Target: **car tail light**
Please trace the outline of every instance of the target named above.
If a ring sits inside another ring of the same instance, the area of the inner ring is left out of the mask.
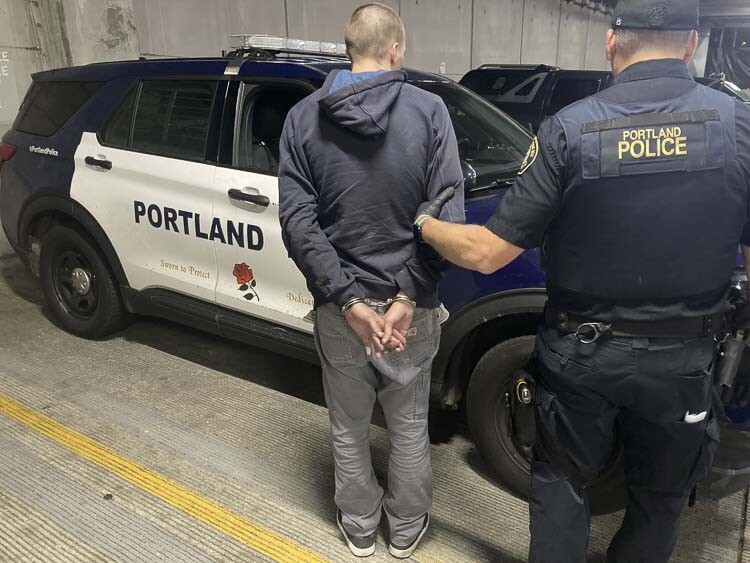
[[[11,159],[16,152],[16,146],[6,143],[0,143],[0,164]]]

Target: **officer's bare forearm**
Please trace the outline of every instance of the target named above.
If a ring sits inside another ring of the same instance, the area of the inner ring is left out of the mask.
[[[511,244],[499,237],[483,226],[475,225],[461,225],[444,222],[432,218],[422,225],[422,236],[424,241],[430,245],[449,261],[462,267],[489,275],[502,268],[511,262],[522,253],[523,249]]]

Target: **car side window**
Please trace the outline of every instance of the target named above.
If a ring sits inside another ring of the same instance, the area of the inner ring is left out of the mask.
[[[205,159],[209,129],[218,81],[184,80],[143,81],[137,103],[130,148],[149,153],[188,159],[201,160]]]
[[[118,107],[105,127],[101,135],[103,143],[108,146],[119,148],[125,148],[129,147],[131,124],[138,88],[133,88],[125,99]]]
[[[245,98],[240,114],[239,131],[235,167],[276,175],[279,167],[279,144],[284,123],[290,109],[306,96],[310,92],[298,87],[273,86],[275,87],[258,86],[251,87]]]
[[[561,78],[557,80],[550,104],[550,113],[554,113],[570,105],[575,102],[590,96],[598,92],[601,87],[601,79],[584,78],[580,77],[573,77],[569,78]]]
[[[31,88],[24,101],[13,126],[15,130],[35,135],[48,137],[54,134],[98,91],[102,84],[98,82],[44,82],[36,80]]]

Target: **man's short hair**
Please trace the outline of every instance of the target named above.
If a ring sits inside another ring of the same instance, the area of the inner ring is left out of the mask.
[[[688,31],[636,29],[621,28],[615,30],[617,38],[617,52],[628,59],[633,56],[641,50],[660,50],[672,52],[678,54],[686,49],[691,39],[692,31]]]
[[[346,29],[345,38],[348,56],[352,59],[370,58],[380,60],[386,57],[391,46],[397,42],[403,47],[405,40],[405,28],[399,15],[390,7],[380,3],[368,3],[357,8],[352,15]]]

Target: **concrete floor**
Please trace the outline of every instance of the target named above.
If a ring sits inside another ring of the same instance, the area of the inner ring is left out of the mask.
[[[79,340],[55,327],[45,312],[39,285],[0,239],[0,394],[87,436],[125,458],[155,472],[250,521],[270,529],[328,560],[351,560],[334,523],[333,474],[328,425],[317,368],[161,321],[141,319],[115,338],[102,342]],[[236,540],[12,418],[0,414],[0,562],[33,561],[253,561],[265,558]],[[419,561],[524,561],[528,542],[527,507],[489,481],[461,423],[453,417],[435,413],[431,418],[435,483],[435,504],[431,528],[416,555]],[[718,502],[705,502],[687,512],[674,561],[750,562],[750,554],[745,553],[747,501],[744,492]],[[601,561],[621,514],[594,519],[591,561]],[[373,459],[379,476],[386,474],[387,436],[377,416],[372,431]],[[374,561],[389,560],[382,537]]]

